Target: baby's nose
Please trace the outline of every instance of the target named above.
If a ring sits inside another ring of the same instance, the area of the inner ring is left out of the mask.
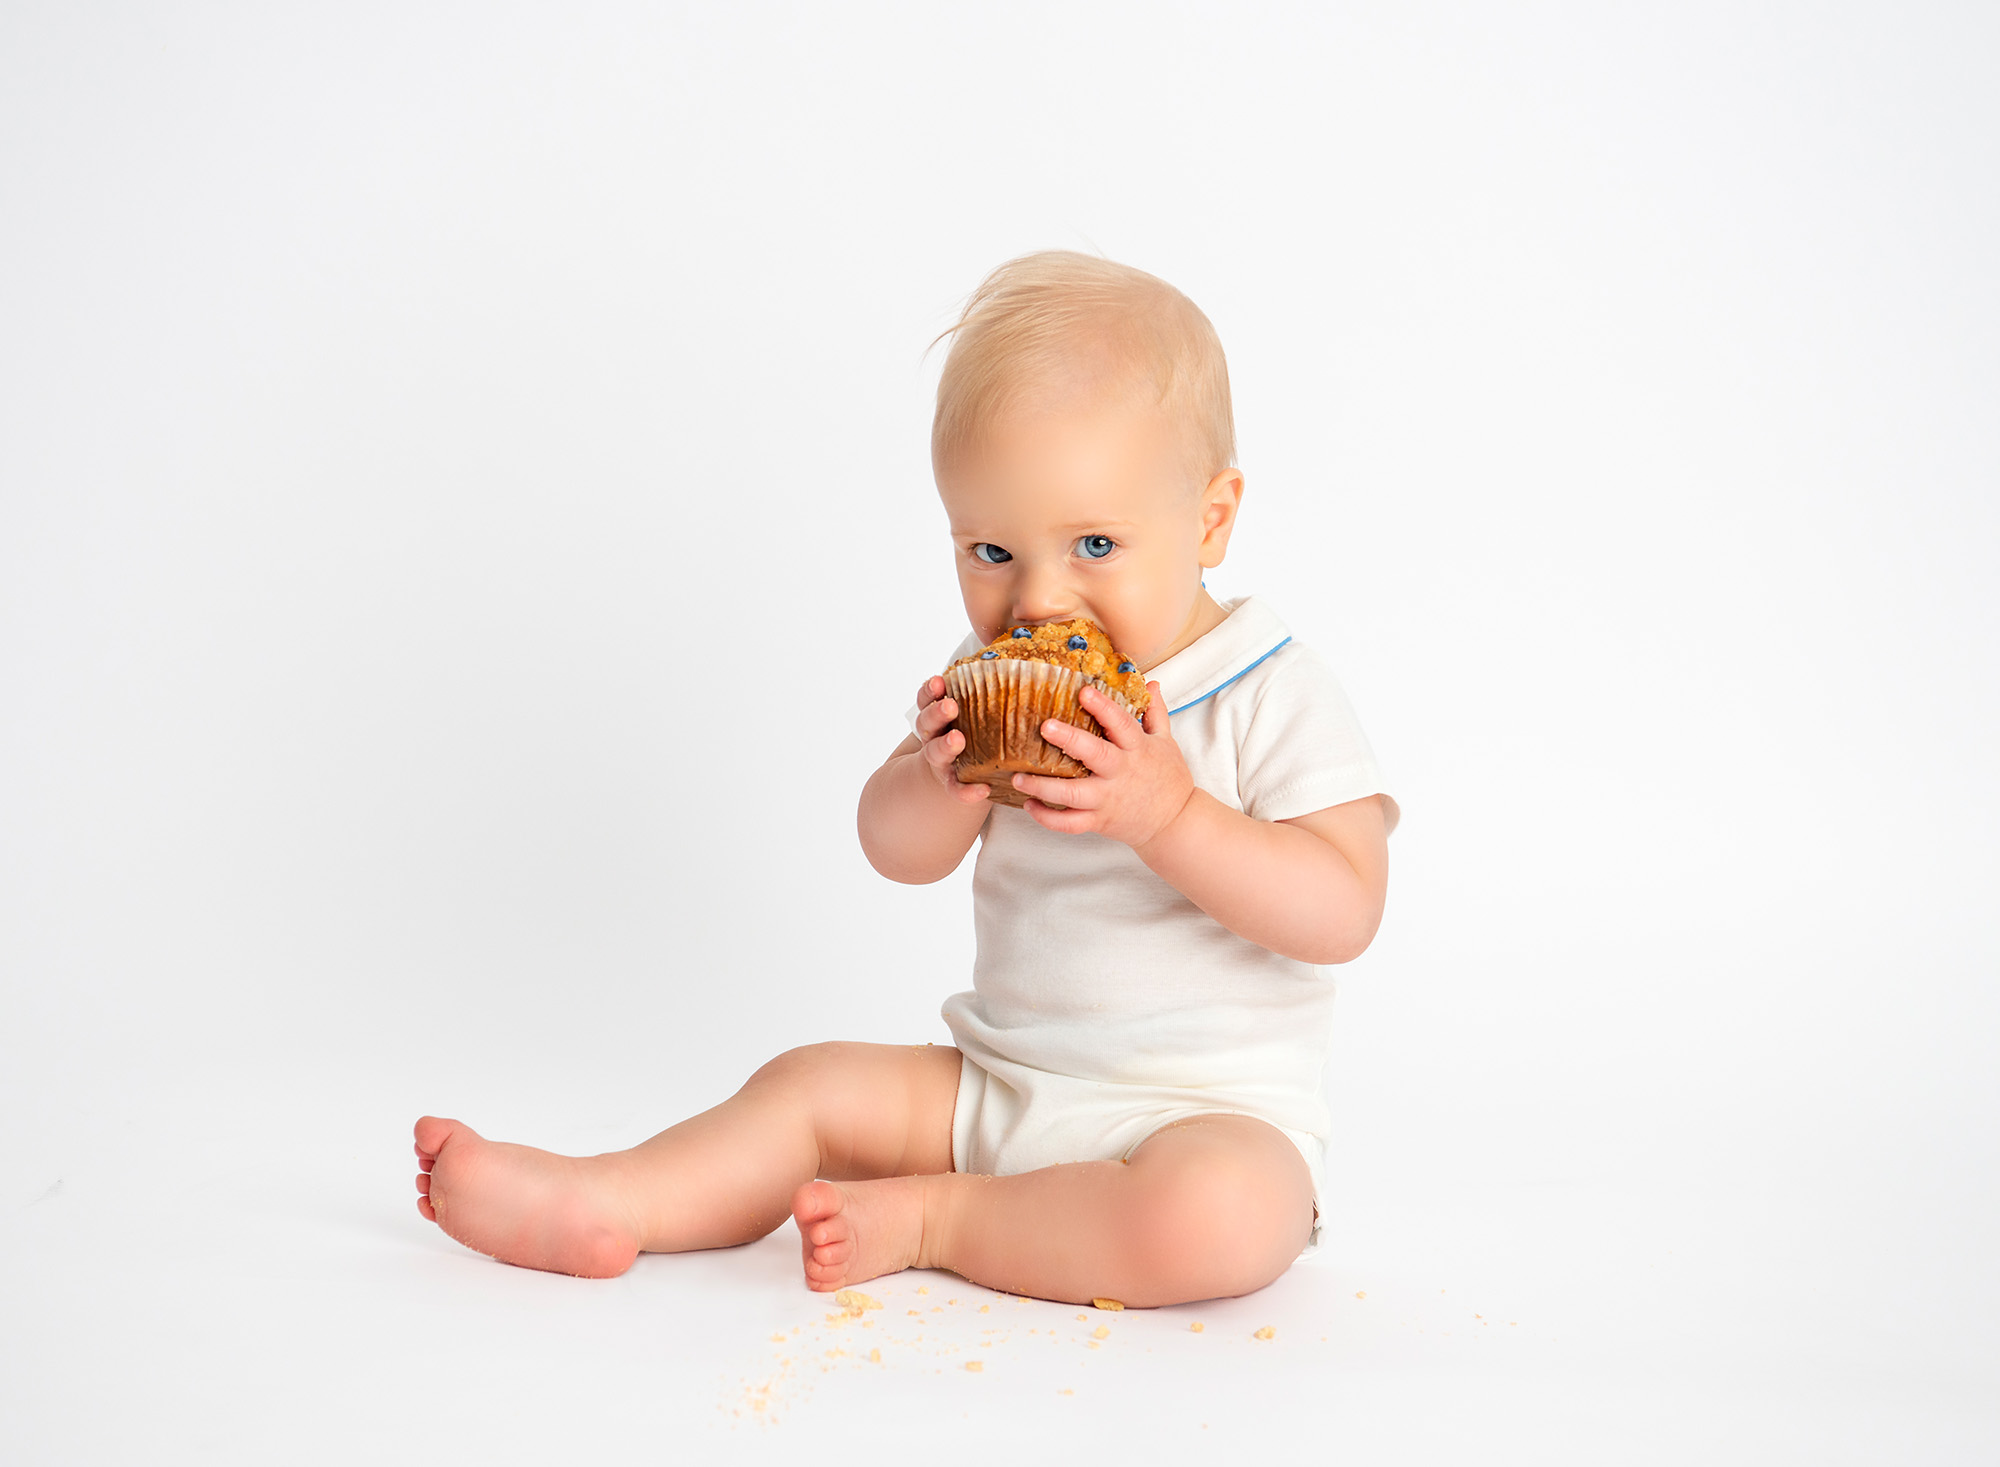
[[[1049,622],[1067,619],[1074,615],[1073,598],[1065,594],[1064,588],[1051,578],[1026,576],[1018,583],[1010,614],[1016,624]]]

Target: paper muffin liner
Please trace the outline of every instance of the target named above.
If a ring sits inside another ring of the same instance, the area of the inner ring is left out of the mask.
[[[1096,686],[1129,712],[1132,705],[1122,694],[1075,670],[1036,660],[1002,658],[989,661],[971,660],[944,672],[947,691],[960,708],[954,724],[965,736],[966,745],[954,763],[958,782],[989,784],[994,801],[1021,809],[1028,798],[1012,787],[1011,778],[1016,771],[1069,779],[1087,776],[1090,770],[1041,737],[1040,728],[1051,717],[1102,736],[1102,726],[1080,705],[1079,696],[1084,686]]]

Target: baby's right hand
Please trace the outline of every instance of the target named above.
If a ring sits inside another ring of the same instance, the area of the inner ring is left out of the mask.
[[[960,784],[955,777],[954,764],[966,741],[962,731],[948,727],[958,716],[956,701],[947,696],[944,678],[932,675],[920,688],[918,698],[919,711],[915,731],[920,743],[917,753],[940,786],[959,802],[968,805],[985,803],[990,795],[989,787],[983,783]]]

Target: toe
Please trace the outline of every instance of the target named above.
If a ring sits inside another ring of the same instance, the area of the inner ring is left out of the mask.
[[[457,1121],[431,1116],[424,1116],[417,1121],[414,1128],[415,1147],[419,1156],[426,1156],[433,1160],[442,1152],[448,1142],[461,1133],[470,1136],[477,1134]]]
[[[810,1247],[805,1258],[805,1271],[809,1285],[817,1290],[832,1289],[843,1286],[851,1269],[854,1250],[852,1237],[842,1236],[831,1242]]]
[[[822,1219],[832,1216],[841,1210],[843,1195],[837,1187],[825,1181],[813,1181],[803,1185],[795,1192],[792,1204],[793,1214],[802,1231]]]

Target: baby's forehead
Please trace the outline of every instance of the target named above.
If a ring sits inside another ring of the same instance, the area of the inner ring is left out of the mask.
[[[1152,363],[1140,354],[1087,343],[1057,360],[1023,365],[1010,381],[996,385],[987,411],[955,448],[969,460],[1038,455],[1090,460],[1144,461],[1154,475],[1166,474],[1174,488],[1183,484],[1187,465],[1201,453],[1205,426],[1186,394],[1171,392]]]
[[[938,488],[956,533],[980,536],[987,532],[1052,539],[1092,532],[1112,533],[1150,521],[1188,501],[1190,484],[1183,438],[1161,414],[1084,407],[1061,412],[1025,413],[994,420],[989,431],[963,445],[938,474]]]

